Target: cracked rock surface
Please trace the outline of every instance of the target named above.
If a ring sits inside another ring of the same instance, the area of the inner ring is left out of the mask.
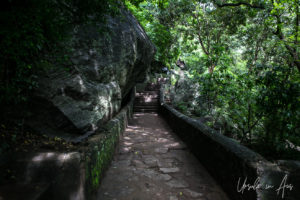
[[[97,200],[169,200],[227,200],[229,199],[223,191],[193,155],[189,151],[185,145],[172,131],[160,115],[153,113],[136,113],[121,139],[119,149],[110,168],[107,172],[102,182],[97,194]]]

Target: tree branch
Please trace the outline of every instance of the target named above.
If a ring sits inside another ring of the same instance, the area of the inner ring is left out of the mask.
[[[201,45],[202,49],[206,55],[209,55],[209,53],[206,49],[202,40],[201,35],[199,32],[197,33],[199,41]]]
[[[300,71],[300,63],[298,55],[296,49],[291,46],[287,44],[288,43],[284,41],[285,39],[284,35],[281,29],[281,25],[282,23],[279,15],[277,13],[275,16],[277,20],[277,29],[275,33],[274,31],[275,36],[276,34],[280,40],[283,41],[284,44],[289,53],[293,60],[293,64],[298,68],[298,71]]]
[[[295,45],[298,45],[298,38],[299,30],[300,22],[300,18],[299,5],[296,6],[296,11],[295,26]]]
[[[202,49],[206,55],[209,55],[209,53],[205,47],[201,36],[200,29],[197,33],[197,34],[200,44],[202,48]],[[197,21],[198,28],[199,27],[201,27],[200,24],[198,17],[197,13],[196,15],[195,13],[194,16]]]

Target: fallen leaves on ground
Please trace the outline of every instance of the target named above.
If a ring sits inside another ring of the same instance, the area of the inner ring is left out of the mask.
[[[24,152],[35,151],[39,149],[44,150],[51,150],[60,151],[58,150],[70,151],[75,149],[76,145],[66,141],[64,139],[57,137],[52,138],[46,135],[41,134],[27,128],[10,123],[6,123],[2,122],[0,125],[0,153],[11,152]]]

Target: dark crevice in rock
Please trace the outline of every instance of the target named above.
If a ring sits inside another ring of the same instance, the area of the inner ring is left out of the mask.
[[[132,93],[134,88],[131,88],[128,94],[123,97],[121,103],[121,109],[128,104],[131,99]]]

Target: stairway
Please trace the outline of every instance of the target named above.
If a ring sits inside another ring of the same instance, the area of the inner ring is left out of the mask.
[[[136,95],[134,103],[134,112],[141,112],[145,113],[158,112],[159,108],[159,84],[154,84],[148,83],[144,91],[140,92],[137,92]]]

